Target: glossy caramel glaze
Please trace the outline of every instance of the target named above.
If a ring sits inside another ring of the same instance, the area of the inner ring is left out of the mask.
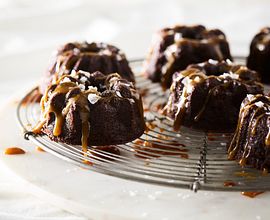
[[[171,84],[173,74],[177,71],[183,70],[190,64],[203,62],[209,59],[219,60],[220,61],[228,59],[232,60],[229,48],[229,46],[224,33],[217,29],[208,30],[202,25],[187,26],[183,25],[177,25],[177,26],[165,28],[159,31],[153,38],[153,44],[150,49],[148,56],[144,64],[144,73],[154,82],[161,82],[164,89],[169,88]]]
[[[174,120],[174,129],[179,130],[182,125],[206,131],[223,131],[221,132],[231,131],[235,129],[237,122],[240,105],[247,94],[251,93],[255,94],[263,92],[263,87],[258,81],[259,79],[257,73],[248,69],[247,67],[239,65],[235,65],[230,62],[210,60],[204,63],[190,65],[186,70],[175,73],[172,85],[170,89],[170,95],[167,103],[162,112]]]
[[[237,127],[232,139],[229,145],[228,151],[228,155],[229,159],[233,160],[237,160],[241,166],[251,165],[259,169],[263,170],[264,173],[268,172],[270,165],[269,161],[270,155],[270,97],[266,96],[259,94],[261,95],[248,95],[245,99],[241,105]]]
[[[87,146],[92,145],[98,145],[119,144],[134,140],[142,134],[145,128],[143,113],[142,102],[139,94],[134,87],[133,83],[121,78],[118,74],[114,73],[107,76],[99,72],[90,73],[82,71],[74,72],[70,75],[64,75],[60,77],[56,83],[48,87],[40,102],[42,115],[39,122],[33,130],[34,133],[46,133],[52,140],[59,141],[71,144],[81,144],[83,151],[87,151]]]
[[[93,73],[91,72],[99,71],[106,75],[115,72],[120,73],[118,74],[129,81],[135,81],[133,73],[123,52],[118,48],[112,45],[104,43],[98,43],[94,42],[90,43],[86,42],[72,42],[66,44],[59,48],[53,62],[51,68],[50,66],[43,79],[39,89],[43,95],[48,86],[55,83],[63,75],[68,75],[72,74],[72,72],[81,70]]]

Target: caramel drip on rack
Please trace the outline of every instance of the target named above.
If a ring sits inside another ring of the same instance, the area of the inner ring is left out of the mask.
[[[60,82],[68,75],[63,75],[57,82],[54,86],[56,86],[54,90],[51,85],[47,90],[42,98],[41,102],[41,106],[42,114],[40,121],[33,130],[34,133],[40,133],[45,123],[47,123],[48,118],[51,113],[54,113],[55,117],[55,122],[53,130],[53,136],[59,136],[61,135],[66,116],[69,111],[71,106],[75,103],[79,106],[79,112],[82,125],[82,136],[81,138],[82,148],[85,153],[87,151],[89,134],[90,129],[89,118],[90,112],[88,99],[88,95],[94,91],[90,90],[81,91],[75,82]],[[65,95],[73,89],[77,89],[79,92],[72,97],[68,98],[66,101],[65,107],[62,109],[55,109],[51,103],[53,97],[58,94],[62,94]]]
[[[240,147],[240,141],[241,137],[240,137],[243,130],[244,129],[243,124],[244,121],[251,111],[253,111],[251,116],[249,120],[250,121],[250,125],[247,129],[246,133],[248,134],[245,138],[246,142],[243,148],[243,153],[239,163],[242,167],[246,164],[246,161],[249,156],[251,151],[251,147],[249,141],[251,135],[255,136],[257,127],[260,121],[265,115],[266,111],[269,111],[270,107],[270,104],[267,103],[263,100],[259,100],[264,96],[260,94],[259,95],[255,95],[250,99],[248,103],[242,104],[239,115],[239,118],[236,130],[232,140],[228,149],[228,158],[233,160]],[[265,138],[265,145],[266,147],[270,146],[270,128]],[[261,105],[255,104],[258,102],[262,102],[263,104]],[[265,96],[265,98],[267,98],[270,102],[270,98],[269,98]],[[246,101],[245,99],[244,102]],[[255,110],[253,109],[256,108]]]

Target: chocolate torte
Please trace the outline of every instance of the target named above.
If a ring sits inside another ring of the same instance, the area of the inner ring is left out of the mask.
[[[256,34],[251,43],[250,48],[250,53],[247,59],[247,66],[251,69],[256,70],[260,75],[263,83],[270,83],[270,27],[265,27],[257,34]]]
[[[130,81],[135,81],[134,76],[132,71],[126,58],[124,53],[117,47],[104,43],[73,42],[75,43],[68,43],[59,48],[55,57],[51,65],[43,78],[40,88],[42,95],[45,91],[47,86],[54,82],[64,74],[70,74],[74,71],[84,70],[83,71],[91,72],[99,71],[106,75],[112,73],[117,72],[121,77]]]
[[[229,48],[229,45],[223,32],[218,29],[207,29],[201,25],[190,26],[178,25],[179,26],[170,27],[162,29],[157,33],[153,39],[153,44],[144,65],[144,73],[154,82],[161,82],[163,88],[169,88],[172,81],[172,75],[177,71],[184,70],[188,65],[203,62],[212,59],[220,61],[228,59],[232,60]]]
[[[196,129],[207,131],[221,131],[219,132],[232,131],[236,126],[241,103],[247,94],[257,94],[263,92],[263,87],[258,81],[258,76],[256,72],[250,70],[244,66],[232,64],[230,61],[219,61],[210,60],[203,63],[190,65],[186,70],[174,73],[173,82],[171,86],[169,99],[163,111],[169,117],[174,121],[174,129],[178,130],[182,125]]]
[[[58,141],[70,144],[81,144],[85,151],[89,145],[105,145],[122,144],[133,140],[139,137],[143,134],[145,127],[141,97],[135,88],[133,83],[123,78],[116,73],[105,75],[100,72],[91,73],[82,71],[77,72],[73,71],[70,75],[61,75],[56,82],[48,87],[41,100],[41,118],[39,124],[34,128],[33,132],[46,134],[54,141]]]
[[[256,168],[263,170],[269,171],[270,167],[270,97],[259,94],[260,95],[251,95],[249,94],[244,100],[241,105],[241,106],[237,128],[231,141],[229,145],[228,151],[229,155],[229,159],[233,159],[239,161],[239,164],[243,166],[247,165],[251,165]]]

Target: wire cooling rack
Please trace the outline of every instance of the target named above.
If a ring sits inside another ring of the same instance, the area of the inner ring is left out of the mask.
[[[238,191],[265,191],[270,189],[270,177],[255,169],[248,167],[242,168],[234,161],[229,161],[227,158],[226,146],[230,138],[231,134],[227,133],[210,133],[200,132],[183,127],[180,132],[175,132],[172,128],[172,122],[161,114],[160,109],[167,100],[168,94],[163,92],[159,84],[154,84],[137,73],[136,84],[137,88],[142,92],[145,111],[145,119],[147,123],[147,129],[141,137],[134,141],[121,145],[112,146],[111,149],[116,148],[121,154],[115,154],[113,150],[105,150],[101,148],[90,147],[86,154],[81,151],[81,146],[76,146],[53,142],[46,136],[36,135],[31,132],[32,127],[36,125],[39,119],[40,111],[37,88],[33,89],[21,99],[17,109],[17,117],[19,124],[23,129],[25,135],[25,139],[30,140],[48,152],[58,157],[87,169],[113,176],[131,180],[167,186],[182,188],[188,188],[196,192],[200,189],[205,190]],[[131,62],[134,72],[139,72],[143,60],[139,59]],[[243,62],[242,58],[236,58],[236,61]]]

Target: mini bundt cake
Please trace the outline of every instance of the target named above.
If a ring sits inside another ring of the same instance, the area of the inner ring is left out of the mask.
[[[253,39],[250,46],[250,53],[247,60],[247,66],[251,69],[255,70],[260,74],[263,83],[270,83],[270,27],[266,27],[261,30]]]
[[[145,127],[141,97],[135,89],[133,83],[122,78],[117,73],[105,75],[100,72],[91,73],[82,71],[74,72],[69,75],[62,75],[55,84],[50,85],[47,89],[41,100],[41,118],[39,123],[33,130],[34,133],[43,133],[49,136],[51,140],[72,144],[82,144],[84,151],[90,145],[94,145],[98,146],[105,145],[122,144],[134,140],[143,134]]]
[[[207,30],[203,25],[198,25],[194,26],[178,26],[166,28],[159,31],[153,40],[154,41],[144,65],[144,73],[154,82],[161,82],[164,89],[170,87],[172,80],[172,75],[177,71],[184,70],[188,65],[203,62],[212,59],[220,61],[228,59],[232,60],[229,48],[229,45],[223,32],[217,29]]]
[[[51,66],[48,70],[43,78],[40,88],[42,94],[44,93],[48,85],[54,82],[64,74],[71,74],[72,71],[77,71],[81,70],[91,72],[99,71],[106,75],[112,73],[117,72],[121,77],[130,81],[135,81],[134,76],[132,71],[124,54],[121,50],[114,46],[108,44],[102,43],[92,43],[84,42],[82,43],[76,42],[72,43],[68,43],[63,46],[59,48]]]
[[[196,64],[190,65],[186,70],[174,73],[173,82],[170,89],[169,99],[163,110],[164,114],[166,115],[174,121],[174,129],[178,130],[182,125],[196,129],[207,131],[213,131],[220,132],[231,131],[235,128],[237,123],[239,110],[241,103],[247,94],[256,94],[264,92],[261,84],[257,82],[258,78],[257,73],[248,69],[247,67],[239,65],[234,65],[228,61],[219,61],[210,60],[200,64]]]
[[[258,169],[270,171],[270,97],[259,94],[256,95],[247,95],[247,96],[242,103],[241,106],[237,128],[231,141],[229,145],[228,152],[229,159],[233,159],[239,161],[239,164],[243,166],[246,165],[250,165]]]

